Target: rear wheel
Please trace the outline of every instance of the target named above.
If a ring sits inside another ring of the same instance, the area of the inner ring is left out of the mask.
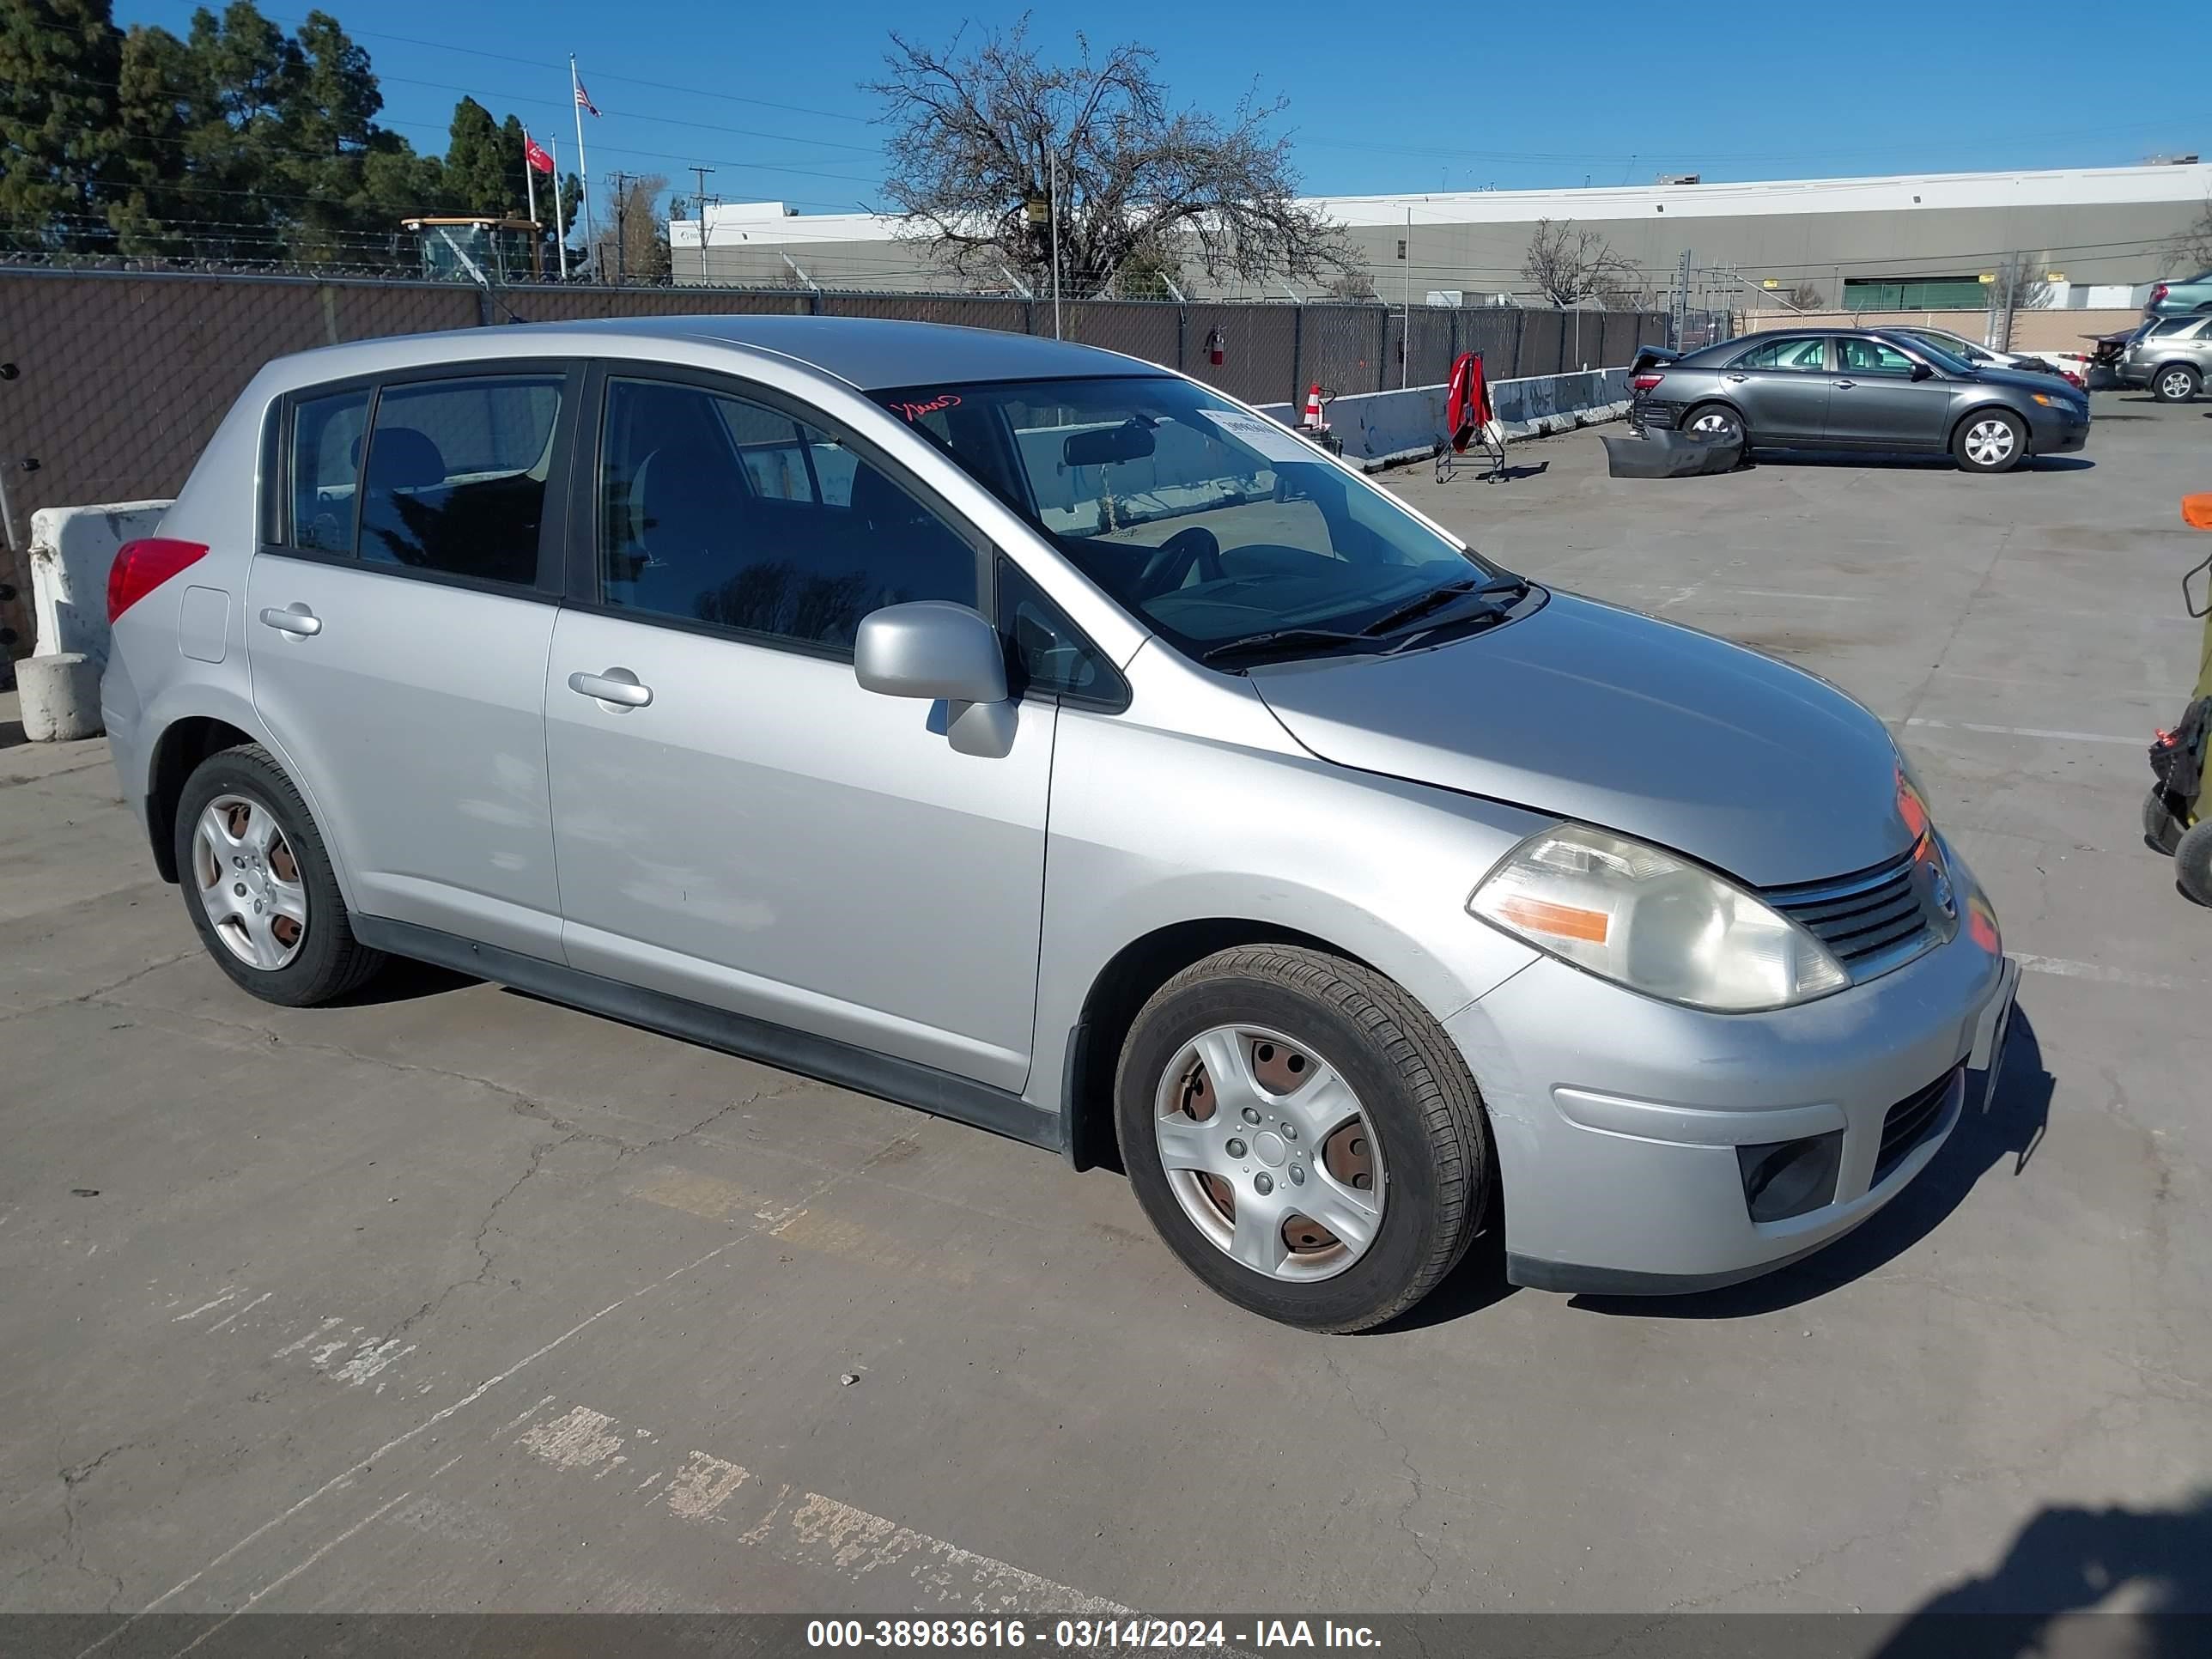
[[[2203,819],[2192,826],[2178,839],[2173,854],[2177,881],[2181,891],[2197,904],[2212,908],[2212,819]]]
[[[2185,365],[2170,365],[2160,369],[2153,378],[2153,392],[2156,399],[2164,402],[2187,402],[2193,398],[2200,390],[2201,380],[2197,369]]]
[[[2002,410],[1987,410],[1970,414],[1955,432],[1952,447],[1954,458],[1962,470],[1991,475],[2009,471],[2024,458],[2027,447],[2026,426],[2018,416]]]
[[[1344,1332],[1379,1325],[1419,1302],[1464,1254],[1484,1209],[1491,1178],[1490,1149],[1475,1085],[1448,1036],[1401,988],[1368,969],[1315,951],[1267,945],[1224,951],[1176,975],[1140,1010],[1124,1047],[1116,1081],[1117,1122],[1124,1164],[1147,1215],[1186,1267],[1222,1296],[1265,1316],[1310,1330]]]
[[[302,1007],[332,1000],[361,986],[386,959],[355,939],[324,842],[295,786],[263,748],[248,745],[220,752],[201,763],[186,782],[176,814],[175,856],[189,915],[212,957],[238,985],[264,1001]]]
[[[1682,429],[1716,443],[1735,443],[1747,447],[1747,434],[1743,422],[1737,412],[1725,404],[1708,404],[1693,407],[1684,418]]]

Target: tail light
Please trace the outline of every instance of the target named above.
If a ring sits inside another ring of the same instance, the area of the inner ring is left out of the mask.
[[[118,552],[108,575],[107,614],[111,624],[139,599],[208,554],[208,545],[177,539],[156,537],[127,542]]]
[[[1659,386],[1664,379],[1664,374],[1656,373],[1647,373],[1633,376],[1629,383],[1632,390],[1640,392],[1649,392]]]
[[[2148,298],[2148,304],[2154,306],[2165,301],[2170,291],[2169,285],[2160,283],[2153,287]]]

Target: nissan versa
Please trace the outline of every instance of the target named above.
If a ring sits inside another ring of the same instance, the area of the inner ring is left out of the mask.
[[[1117,355],[1015,335],[849,319],[708,317],[490,330],[335,346],[271,362],[237,400],[160,529],[117,558],[103,702],[121,780],[212,958],[248,993],[297,1006],[359,988],[387,954],[428,960],[1125,1169],[1151,1220],[1196,1276],[1246,1309],[1317,1330],[1371,1327],[1417,1303],[1501,1209],[1510,1278],[1550,1290],[1667,1293],[1732,1283],[1820,1248],[1889,1202],[1936,1153],[2000,1046],[2012,985],[1993,915],[1878,719],[1833,686],[1747,649],[1520,579],[1285,428],[1188,379]]]

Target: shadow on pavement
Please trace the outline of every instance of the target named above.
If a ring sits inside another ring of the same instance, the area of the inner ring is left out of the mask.
[[[2014,1008],[1994,1098],[1979,1109],[1984,1073],[1968,1073],[1968,1103],[1948,1141],[1926,1169],[1898,1197],[1850,1233],[1803,1261],[1759,1279],[1717,1291],[1678,1297],[1634,1297],[1577,1296],[1571,1305],[1616,1316],[1680,1319],[1723,1319],[1760,1315],[1802,1304],[1882,1267],[1926,1237],[1958,1207],[1984,1175],[1996,1169],[2012,1177],[2023,1172],[2045,1127],[2055,1080],[2044,1066],[2039,1043],[2025,1006]]]
[[[409,958],[393,957],[362,988],[325,1006],[337,1007],[365,1006],[401,1002],[447,994],[480,983],[479,980],[459,972]]]
[[[2133,1659],[2173,1659],[2206,1652],[2207,1614],[2212,1614],[2212,1492],[2175,1509],[2141,1510],[2122,1508],[2049,1507],[2039,1511],[2019,1530],[2002,1560],[1985,1575],[1964,1579],[1932,1595],[1869,1659],[1948,1659],[1961,1655],[1995,1659],[2050,1653],[2126,1654]],[[2118,1596],[2124,1613],[2096,1613],[2097,1631],[2088,1643],[2067,1639],[2068,1614],[2092,1613]]]

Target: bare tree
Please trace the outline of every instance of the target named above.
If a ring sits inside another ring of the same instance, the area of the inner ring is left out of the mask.
[[[1787,304],[1799,312],[1813,312],[1826,308],[1826,296],[1817,285],[1810,282],[1800,282],[1791,290],[1787,298]]]
[[[672,268],[667,220],[659,205],[660,192],[666,189],[667,180],[662,175],[623,175],[619,196],[598,209],[605,217],[598,234],[593,268],[609,277],[614,274],[618,228],[621,240],[620,261],[622,280],[628,282],[664,283],[669,280]]]
[[[2045,276],[2039,274],[2043,269],[2043,262],[2032,263],[2024,258],[2014,258],[2000,264],[1989,288],[1989,307],[2001,312],[2008,307],[2014,311],[2041,308],[2051,304],[2052,288]]]
[[[1288,140],[1267,132],[1285,102],[1242,99],[1226,119],[1197,109],[1170,110],[1152,49],[1130,42],[1096,57],[1081,34],[1074,64],[1047,64],[1029,40],[1026,14],[1011,30],[987,32],[964,50],[960,34],[940,50],[894,33],[884,78],[862,87],[882,99],[894,166],[883,191],[906,221],[905,234],[945,256],[963,273],[988,270],[1003,261],[1041,294],[1049,288],[1054,222],[1056,217],[1063,292],[1079,296],[1102,292],[1126,263],[1176,265],[1186,252],[1212,276],[1311,276],[1342,268],[1350,258],[1339,230],[1297,200]]]
[[[2193,272],[2212,267],[2212,198],[2208,198],[2190,225],[2170,241],[2166,250],[2169,265],[2177,271]]]
[[[1554,307],[1565,307],[1595,301],[1602,305],[1612,303],[1632,290],[1637,274],[1632,263],[1613,252],[1601,233],[1588,228],[1576,228],[1571,221],[1538,220],[1521,273]]]
[[[1327,293],[1331,299],[1346,301],[1373,301],[1378,297],[1376,285],[1370,274],[1364,268],[1352,268],[1341,271],[1327,284]]]

